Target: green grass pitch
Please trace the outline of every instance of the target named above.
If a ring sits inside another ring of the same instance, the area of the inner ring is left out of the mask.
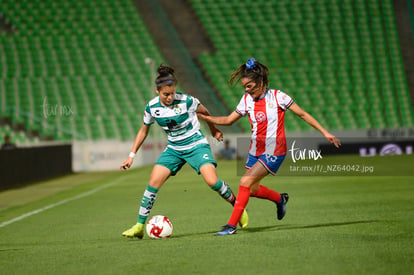
[[[262,183],[270,188],[290,194],[286,217],[280,222],[276,217],[275,206],[270,202],[251,198],[247,208],[250,218],[249,227],[232,236],[215,237],[213,233],[226,223],[231,213],[231,207],[214,192],[187,166],[175,177],[171,177],[161,190],[151,215],[161,214],[170,217],[175,230],[169,240],[151,240],[146,236],[143,240],[123,238],[120,233],[135,223],[139,203],[150,174],[151,167],[144,167],[125,172],[95,173],[78,174],[30,186],[33,199],[22,198],[23,203],[7,207],[7,192],[0,193],[0,225],[0,274],[235,274],[414,274],[414,185],[413,156],[371,157],[368,164],[375,166],[376,171],[386,171],[385,175],[315,175],[301,176],[289,171],[290,164],[288,160],[282,165],[281,176],[267,177]],[[237,194],[239,177],[236,161],[219,161],[218,175],[228,182]],[[362,158],[351,156],[347,157],[328,157],[318,160],[319,164],[329,164],[340,160],[347,163],[360,163]],[[41,197],[45,183],[51,188],[67,183],[68,188]],[[84,183],[71,186],[74,181]],[[21,220],[11,221],[26,214]]]

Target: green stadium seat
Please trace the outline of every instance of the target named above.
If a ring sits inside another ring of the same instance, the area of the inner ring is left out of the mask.
[[[0,41],[5,50],[6,56],[1,56],[0,83],[5,89],[1,89],[0,106],[11,106],[7,109],[3,107],[0,116],[5,117],[9,116],[14,124],[25,124],[27,130],[53,137],[58,140],[79,139],[133,139],[131,122],[119,124],[114,116],[124,114],[126,110],[143,106],[148,99],[153,97],[150,67],[144,63],[145,57],[150,57],[160,64],[162,57],[140,16],[133,2],[127,0],[111,1],[100,1],[58,2],[49,0],[45,1],[26,1],[9,1],[3,10],[16,26],[19,31],[11,36],[0,34]],[[48,120],[46,128],[42,107],[45,100],[54,106],[69,107],[75,112],[72,117],[59,116]],[[132,116],[125,121],[137,118],[128,112]]]
[[[386,106],[381,105],[381,98],[386,97],[396,98],[395,102],[409,102],[409,96],[404,77],[403,65],[399,49],[391,0],[383,1],[333,1],[323,0],[303,2],[274,0],[270,1],[254,1],[246,9],[246,4],[235,0],[222,1],[218,0],[207,1],[191,0],[194,9],[217,50],[215,53],[199,56],[205,72],[225,100],[229,108],[234,108],[240,96],[240,90],[229,87],[226,83],[229,72],[234,69],[252,55],[267,65],[272,71],[270,78],[271,86],[295,93],[295,98],[303,106],[311,108],[322,103],[330,105],[330,112],[322,112],[327,116],[320,119],[335,129],[360,129],[374,127],[407,127],[413,119],[411,107],[407,106],[406,116],[399,112],[381,112],[367,113],[364,106],[377,105],[383,108],[395,108],[393,102]],[[286,127],[297,127],[297,130],[310,129],[300,123],[293,123]],[[344,105],[351,105],[350,109],[343,110]],[[311,97],[306,93],[307,89],[312,92]],[[316,98],[320,103],[311,101]]]

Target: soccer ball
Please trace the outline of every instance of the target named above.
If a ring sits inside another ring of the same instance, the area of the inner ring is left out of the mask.
[[[167,217],[160,215],[155,215],[157,216],[153,216],[150,220],[149,219],[146,225],[146,231],[148,236],[153,239],[158,239],[167,238],[171,236],[173,229],[172,223],[171,222]]]

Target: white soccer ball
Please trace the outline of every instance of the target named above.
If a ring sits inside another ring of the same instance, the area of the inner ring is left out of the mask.
[[[157,216],[153,216],[150,220],[149,219],[146,225],[146,231],[148,236],[153,239],[158,239],[167,238],[171,236],[173,229],[173,227],[171,221],[166,217],[162,215],[155,215]]]

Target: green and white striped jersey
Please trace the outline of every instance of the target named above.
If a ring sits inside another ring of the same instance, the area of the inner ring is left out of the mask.
[[[144,124],[148,126],[153,124],[155,120],[168,135],[168,144],[167,146],[175,150],[188,150],[199,144],[208,143],[204,135],[200,129],[200,124],[198,120],[196,112],[200,103],[198,99],[186,94],[176,92],[173,103],[167,106],[162,105],[158,96],[152,99],[146,106],[144,114]]]

